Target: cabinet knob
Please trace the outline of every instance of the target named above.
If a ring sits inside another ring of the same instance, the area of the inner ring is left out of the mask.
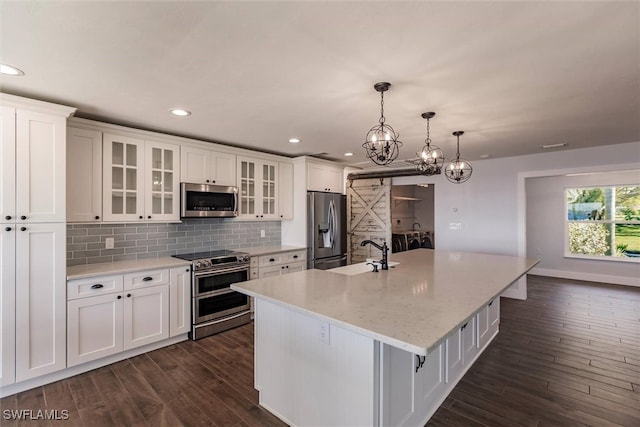
[[[13,229],[11,227],[7,227],[6,226],[5,231],[10,231]]]
[[[96,215],[95,218],[97,220],[101,219],[100,218],[100,216]]]
[[[151,218],[150,214],[149,216],[147,216],[148,219],[152,219]]]
[[[28,218],[25,216],[21,216],[21,218],[20,216],[21,220],[25,220]]]
[[[274,258],[270,258],[269,261],[269,262],[273,262],[276,260]]]
[[[117,299],[121,299],[122,297],[122,295],[118,295],[117,298]]]
[[[294,255],[293,258],[296,259],[298,258],[298,255]]]
[[[143,216],[139,216],[139,219],[143,219]]]
[[[289,267],[287,264],[286,268],[288,269]]]
[[[211,182],[215,184],[217,182],[215,180],[211,180],[213,181]]]
[[[260,215],[260,218],[264,217],[262,216],[264,215]]]
[[[282,218],[283,216],[281,213],[280,217]]]
[[[21,231],[25,231],[28,229],[25,227],[21,227],[20,231],[21,229]]]
[[[13,218],[10,216],[5,216],[6,221],[7,220],[11,220]]]
[[[490,306],[493,304],[493,301],[492,301],[487,305]]]
[[[127,297],[130,298],[131,296],[130,292],[128,295],[127,293]]]
[[[210,181],[211,180],[207,179],[206,182],[209,183]]]

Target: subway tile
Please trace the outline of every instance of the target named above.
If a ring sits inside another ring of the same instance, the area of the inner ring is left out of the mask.
[[[95,243],[88,243],[84,246],[87,246],[83,249],[89,250],[104,249],[105,247],[105,243],[103,242],[99,242]]]
[[[100,255],[100,251],[98,250],[88,250],[84,251],[76,251],[72,252],[72,257],[75,258],[84,258],[95,257]]]
[[[67,260],[67,266],[84,265],[87,263],[85,258],[73,259],[68,257]]]
[[[73,243],[90,243],[99,242],[100,240],[100,236],[73,236]]]
[[[87,230],[87,235],[105,235],[103,234],[109,235],[113,234],[113,229],[111,228],[101,228],[97,227],[99,228],[91,228]]]
[[[147,234],[145,233],[136,233],[134,234],[127,234],[125,240],[140,240],[147,239]]]
[[[159,239],[168,237],[168,233],[165,231],[161,231],[163,232],[152,232],[148,233],[148,238],[151,239]]]
[[[157,245],[155,246],[148,246],[148,248],[147,248],[149,253],[164,251],[168,249],[168,246],[166,245]]]
[[[136,240],[136,246],[152,246],[157,245],[157,240],[155,239],[142,239],[140,240]]]
[[[111,256],[118,255],[124,255],[125,253],[125,248],[116,248],[112,249],[103,249],[100,251],[100,255],[103,256],[107,256],[107,255]]]
[[[135,253],[140,254],[138,253],[143,253],[147,252],[147,247],[145,246],[141,247],[132,247],[124,248],[126,254]]]
[[[69,229],[67,226],[67,235],[70,236],[86,236],[87,234],[87,229],[75,229],[77,228]]]
[[[125,255],[117,255],[113,256],[113,261],[118,261],[133,260],[137,259],[137,258],[136,254],[127,254]]]
[[[111,262],[113,261],[113,257],[109,256],[100,256],[98,257],[93,257],[87,258],[87,264],[102,263]]]

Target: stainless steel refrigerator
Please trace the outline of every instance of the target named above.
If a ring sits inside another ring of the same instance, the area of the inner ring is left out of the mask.
[[[309,191],[307,195],[307,208],[308,216],[307,220],[308,244],[308,268],[314,268],[324,270],[346,265],[347,261],[346,207],[346,196],[338,193],[333,193]]]

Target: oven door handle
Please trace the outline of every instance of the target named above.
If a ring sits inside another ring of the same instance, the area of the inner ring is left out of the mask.
[[[249,270],[249,265],[244,265],[246,266],[238,266],[224,269],[214,270],[210,270],[202,272],[194,272],[194,277],[196,278],[204,276],[220,275],[221,274]]]

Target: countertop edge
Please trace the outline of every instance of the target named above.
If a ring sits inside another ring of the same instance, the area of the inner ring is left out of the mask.
[[[116,261],[105,263],[88,264],[72,266],[67,266],[66,273],[67,280],[73,280],[101,276],[108,275],[123,274],[146,270],[178,267],[185,266],[190,266],[192,262],[170,257],[164,257],[160,258],[151,258],[135,260]]]

